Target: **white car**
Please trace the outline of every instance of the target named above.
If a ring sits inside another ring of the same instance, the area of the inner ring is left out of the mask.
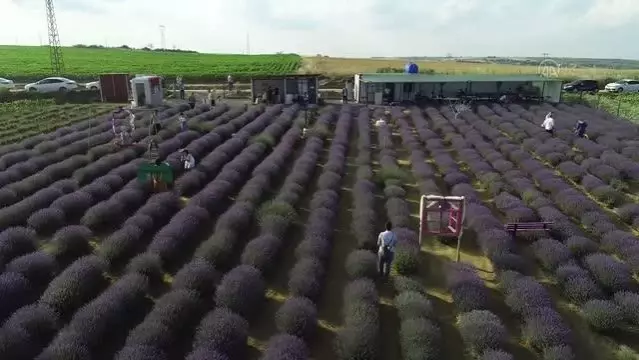
[[[639,92],[639,81],[630,79],[623,79],[613,83],[605,84],[605,91],[620,92]]]
[[[39,92],[43,93],[50,92],[65,92],[76,89],[79,85],[74,81],[66,78],[58,77],[49,77],[36,82],[25,85],[25,90],[31,92]]]
[[[13,81],[8,79],[2,78],[0,78],[0,90],[4,90],[5,89],[10,90],[15,88],[15,85]]]
[[[95,91],[100,90],[100,81],[93,81],[95,82],[90,82],[85,84],[85,88],[89,90]]]

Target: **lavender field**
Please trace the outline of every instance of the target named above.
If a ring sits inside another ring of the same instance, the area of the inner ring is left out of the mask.
[[[165,108],[159,114],[164,123],[158,155],[175,169],[176,181],[172,190],[158,194],[136,179],[138,166],[147,161],[146,146],[113,147],[110,121],[101,116],[0,148],[0,359],[68,360],[72,359],[163,360],[290,360],[305,359],[378,360],[637,359],[639,315],[639,202],[636,193],[639,176],[639,128],[635,125],[583,106],[484,106],[456,117],[449,108],[391,108],[392,127],[373,127],[384,110],[351,105],[321,107],[303,138],[304,112],[298,105],[238,108],[222,104],[215,107]],[[431,237],[418,244],[419,199],[422,194],[464,195],[468,203],[460,264],[454,261],[456,245]],[[399,242],[390,279],[377,278],[376,238],[386,220],[392,220]],[[503,228],[504,222],[553,221],[552,232],[523,234],[515,242]],[[196,157],[197,167],[187,172],[180,170],[180,151],[184,147]],[[557,135],[551,138],[539,125],[548,111],[555,112]],[[134,139],[143,143],[148,136],[147,115],[140,113]],[[578,119],[587,119],[589,139],[574,138],[572,127]],[[185,110],[189,131],[180,132],[175,115]]]

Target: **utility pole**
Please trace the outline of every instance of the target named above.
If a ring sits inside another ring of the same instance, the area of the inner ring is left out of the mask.
[[[159,27],[160,31],[160,37],[161,49],[164,50],[166,49],[166,43],[165,32],[166,28],[164,25],[160,25]]]
[[[543,59],[547,59],[549,55],[549,53],[542,53],[542,56],[545,58]]]
[[[57,25],[54,7],[53,0],[45,0],[49,42],[50,56],[52,71],[57,75],[61,75],[64,70],[64,64]]]

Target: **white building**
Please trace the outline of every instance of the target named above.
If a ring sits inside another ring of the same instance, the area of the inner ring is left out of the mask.
[[[376,73],[372,74],[355,74],[354,79],[354,93],[355,101],[359,103],[378,104],[406,101],[415,101],[419,98],[438,99],[455,99],[462,92],[467,96],[485,100],[497,100],[502,95],[508,93],[525,93],[528,97],[551,102],[559,102],[561,98],[562,83],[561,79],[543,77],[536,75],[449,75],[432,75],[401,73]]]

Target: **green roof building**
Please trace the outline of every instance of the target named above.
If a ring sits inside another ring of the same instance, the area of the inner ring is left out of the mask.
[[[356,102],[381,105],[395,102],[414,101],[419,97],[433,99],[456,99],[462,94],[484,100],[497,100],[504,94],[524,93],[541,101],[560,102],[562,83],[560,79],[546,77],[535,75],[435,75],[400,73],[372,73],[370,74],[356,74],[354,78],[354,98]]]

